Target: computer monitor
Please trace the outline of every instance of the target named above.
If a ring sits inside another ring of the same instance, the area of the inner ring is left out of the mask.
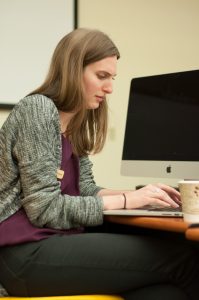
[[[194,178],[199,178],[199,70],[188,71],[137,78],[131,80],[129,99],[121,165],[121,174],[126,176],[187,179]]]

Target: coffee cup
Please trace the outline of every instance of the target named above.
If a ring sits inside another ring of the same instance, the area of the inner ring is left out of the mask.
[[[179,190],[181,195],[182,205],[182,209],[184,220],[185,222],[192,223],[199,223],[199,180],[182,180],[178,182],[179,188]]]

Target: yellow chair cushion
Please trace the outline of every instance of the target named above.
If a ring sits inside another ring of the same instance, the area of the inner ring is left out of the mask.
[[[41,297],[9,297],[11,296],[5,297],[0,297],[0,299],[5,300],[124,300],[123,298],[119,296],[109,295],[76,295],[74,296],[59,296]]]

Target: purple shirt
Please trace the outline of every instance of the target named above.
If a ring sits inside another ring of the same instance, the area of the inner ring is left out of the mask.
[[[61,181],[61,188],[62,194],[67,194],[72,196],[78,196],[80,195],[79,186],[79,158],[72,153],[72,148],[70,143],[62,134],[62,155],[61,170],[64,170],[64,176],[62,180]]]
[[[47,238],[54,234],[71,234],[83,232],[85,230],[81,227],[77,229],[61,230],[46,228],[39,228],[32,225],[27,216],[23,208],[22,208],[0,224],[0,246],[14,245],[27,242],[36,241]],[[62,157],[61,168],[64,172],[64,176],[61,182],[61,194],[67,194],[73,196],[77,196],[80,194],[79,189],[79,162],[78,158],[72,153],[72,149],[71,145],[67,139],[62,135]]]

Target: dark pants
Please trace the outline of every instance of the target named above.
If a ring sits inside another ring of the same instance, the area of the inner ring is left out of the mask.
[[[56,235],[44,240],[16,246],[7,247],[0,249],[0,281],[5,287],[10,295],[21,296],[42,296],[88,294],[118,294],[122,295],[129,300],[143,300],[147,299],[160,300],[171,300],[198,299],[199,291],[199,270],[196,249],[184,241],[174,238],[166,238],[163,234],[139,233],[134,234],[126,232],[114,233],[110,232],[91,232],[66,236],[60,236]]]

